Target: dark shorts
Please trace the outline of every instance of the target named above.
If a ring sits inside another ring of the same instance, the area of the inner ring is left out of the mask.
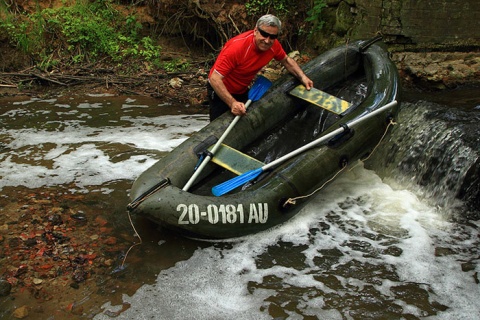
[[[212,121],[224,113],[230,110],[229,106],[217,95],[210,84],[211,83],[207,83],[207,89],[209,104],[209,113],[210,121]],[[239,95],[237,94],[231,94],[237,101],[241,101],[243,102],[247,101],[248,97],[248,92]]]

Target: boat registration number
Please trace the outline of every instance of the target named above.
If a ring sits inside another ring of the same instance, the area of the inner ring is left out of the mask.
[[[203,210],[196,204],[180,204],[177,206],[177,210],[180,214],[178,221],[178,225],[193,224],[197,224],[201,221],[205,221],[211,224],[232,224],[236,223],[245,224],[263,224],[267,222],[268,218],[268,203],[252,203],[245,208],[243,204],[233,205],[234,204],[220,205],[210,204]]]

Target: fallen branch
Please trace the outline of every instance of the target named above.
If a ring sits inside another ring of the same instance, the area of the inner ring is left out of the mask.
[[[68,86],[69,85],[64,83],[51,78],[42,76],[43,75],[35,74],[30,74],[33,76],[45,81],[51,82],[57,84],[64,86]]]

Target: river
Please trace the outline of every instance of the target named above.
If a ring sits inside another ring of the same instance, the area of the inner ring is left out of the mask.
[[[125,208],[128,201],[128,190],[136,177],[175,146],[208,123],[207,113],[187,106],[168,105],[151,98],[99,95],[82,96],[65,96],[42,100],[24,97],[0,98],[0,151],[0,187],[2,191],[2,239],[4,248],[16,225],[28,230],[29,226],[8,209],[18,202],[17,213],[27,209],[20,201],[35,196],[35,206],[41,201],[63,201],[59,215],[67,226],[72,217],[96,223],[67,228],[76,237],[89,234],[93,253],[96,239],[114,237],[118,240],[113,254],[99,252],[88,261],[94,267],[102,254],[103,264],[75,286],[66,274],[62,286],[58,275],[36,273],[31,276],[38,281],[31,284],[18,272],[26,262],[16,261],[3,251],[0,256],[1,280],[19,278],[8,296],[0,298],[0,319],[13,319],[14,311],[26,305],[30,319],[112,319],[307,319],[480,319],[479,292],[479,220],[460,221],[456,218],[458,201],[440,201],[441,197],[456,198],[448,194],[450,189],[435,185],[423,186],[415,181],[415,173],[375,169],[375,165],[360,163],[327,186],[295,217],[280,227],[232,242],[202,242],[186,239],[134,216],[131,224]],[[477,94],[468,93],[457,107],[479,115],[480,101]],[[404,105],[408,113],[422,105],[416,92],[407,95],[411,102]],[[43,298],[31,293],[43,292],[35,286],[60,289]],[[444,98],[443,102],[454,106],[461,100]],[[100,215],[108,228],[98,228]],[[437,94],[433,95],[432,101],[442,102]],[[443,195],[428,191],[442,189]],[[47,193],[47,200],[39,199]]]

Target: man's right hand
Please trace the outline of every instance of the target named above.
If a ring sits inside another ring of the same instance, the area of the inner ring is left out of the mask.
[[[237,116],[243,116],[246,114],[246,110],[245,105],[244,103],[238,101],[234,101],[230,106],[232,114],[236,115]]]

